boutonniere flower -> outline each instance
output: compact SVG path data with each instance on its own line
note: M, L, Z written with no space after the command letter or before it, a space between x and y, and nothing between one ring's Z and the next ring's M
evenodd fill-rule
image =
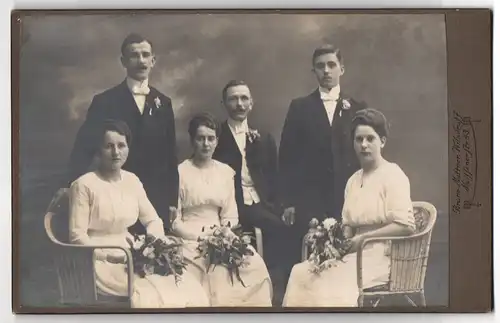
M249 130L246 134L248 138L250 143L252 143L260 139L260 135L258 131L254 129L249 129Z
M161 101L159 97L156 97L154 100L155 105L156 109L159 109L162 105ZM149 111L150 115L152 115L152 110Z
M154 100L155 105L158 110L162 105L161 101L159 97L156 97Z
M342 116L342 110L349 110L351 107L351 106L350 102L346 99L342 99L342 109L340 112L340 116Z

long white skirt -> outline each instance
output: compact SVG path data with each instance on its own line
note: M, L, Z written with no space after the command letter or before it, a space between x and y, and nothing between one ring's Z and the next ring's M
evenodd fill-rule
M188 264L187 270L196 277L198 281L203 287L208 296L212 307L268 307L272 306L272 283L266 266L263 260L257 252L253 249L255 255L249 257L249 265L240 269L240 275L246 287L241 284L235 276L232 285L228 269L222 266L211 267L210 271L206 273L206 260L203 258L194 259L199 254L196 250L198 243L194 241L185 241L183 254Z
M344 262L336 261L334 266L323 271L318 275L309 272L311 264L307 261L295 265L292 270L284 297L283 304L284 307L357 307L357 301L359 294L357 282L357 266L356 253L352 253L343 258ZM363 254L363 288L367 288L383 284L388 281L390 261L386 254L386 245L378 243L365 247Z

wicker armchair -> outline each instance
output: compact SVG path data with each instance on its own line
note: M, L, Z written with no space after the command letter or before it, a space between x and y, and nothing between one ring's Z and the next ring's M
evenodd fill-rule
M58 279L58 284L60 295L60 304L63 306L75 306L82 307L99 306L130 307L131 301L133 282L134 277L133 272L132 257L130 251L120 247L103 245L101 246L91 246L70 244L68 239L69 235L68 230L68 193L67 189L60 189L51 202L46 213L44 220L45 231L48 237L52 242L51 250L54 256L54 264ZM95 276L94 263L95 259L94 250L99 248L114 249L119 249L126 252L127 258L128 296L122 297L105 296L99 293L98 289L95 282Z
M418 305L408 296L416 293L419 297L419 302L421 306L426 306L424 291L424 287L432 230L436 222L437 212L435 208L431 203L416 201L413 205L416 224L416 233L410 236L400 237L381 237L366 239L363 242L357 252L357 281L359 292L358 305L361 307L365 306L365 297L376 299L369 304L376 307L384 296L397 295L402 295L413 307ZM391 257L389 281L386 285L378 286L367 289L363 289L362 264L362 256L363 248L366 244L377 241L390 241L391 247ZM303 239L302 248L302 261L307 260L309 253L307 245L305 244L306 234Z
M410 236L402 237L382 237L366 239L363 242L357 252L357 276L359 292L358 305L361 307L365 305L364 301L366 297L375 298L371 305L376 307L383 296L396 295L402 295L412 306L418 306L408 295L418 295L420 306L426 306L424 286L432 232L437 216L436 208L432 204L425 202L413 202L416 225L416 233ZM390 267L389 281L386 285L378 286L368 289L363 289L362 264L362 254L364 245L376 241L390 241L391 246L390 253L391 260Z

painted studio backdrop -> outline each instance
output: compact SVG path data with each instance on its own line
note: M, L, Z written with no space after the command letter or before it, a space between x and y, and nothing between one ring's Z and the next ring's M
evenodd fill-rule
M443 15L359 15L237 14L214 15L154 14L116 15L44 15L28 17L23 20L23 44L21 52L20 115L20 177L21 189L20 240L21 297L23 305L53 305L57 296L56 276L50 267L50 251L43 227L43 215L65 169L76 133L84 118L93 95L117 84L125 78L125 72L120 63L120 46L125 36L131 32L141 33L152 41L157 60L150 83L172 99L176 121L179 160L186 158L190 152L186 123L194 112L209 110L222 120L226 113L220 105L222 88L229 79L243 79L249 84L255 103L249 122L258 128L272 132L279 143L283 123L291 99L311 93L316 85L311 68L311 58L314 48L326 42L336 43L344 56L345 74L341 78L341 90L383 112L390 122L390 131L385 153L386 158L399 164L411 180L412 200L426 200L438 208L438 219L432 240L426 291L427 305L446 305L448 301L448 153L445 22Z

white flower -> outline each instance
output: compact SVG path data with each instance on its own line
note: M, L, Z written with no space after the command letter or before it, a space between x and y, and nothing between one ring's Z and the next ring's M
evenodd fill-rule
M250 237L245 235L245 236L242 237L242 242L246 244L250 244L251 242L251 241Z
M140 235L136 238L138 238L138 240L132 239L133 243L133 249L137 250L138 249L143 245L144 245L145 241L145 235Z
M323 221L323 226L328 230L332 229L337 223L337 221L333 218L328 218L324 220Z
M161 107L162 103L161 105L161 99L160 101L159 97L156 97L154 100L154 102L156 106L157 109Z
M154 253L154 247L151 246L146 248L143 251L143 256L148 257L149 255ZM149 258L152 259L154 258Z
M250 143L252 143L260 138L260 132L259 134L258 130L253 129L249 129L247 133L248 138Z
M347 110L351 108L351 104L350 103L347 99L343 99L342 102L342 106L344 110Z

